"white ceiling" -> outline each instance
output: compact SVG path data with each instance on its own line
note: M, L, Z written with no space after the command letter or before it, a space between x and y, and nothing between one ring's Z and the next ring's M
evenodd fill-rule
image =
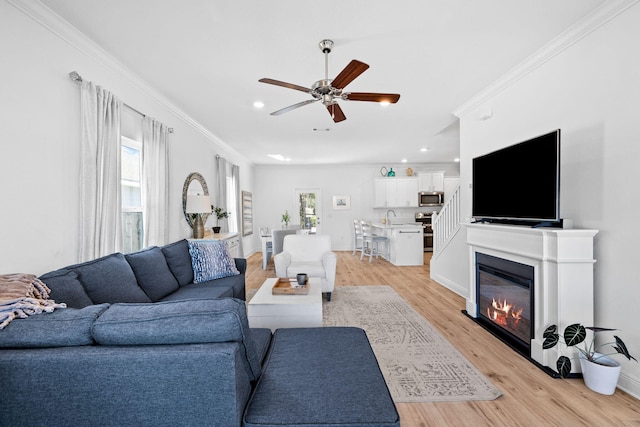
M605 0L326 0L315 2L295 0L245 0L241 1L201 0L41 0L46 5L110 53L196 121L255 164L274 164L267 154L280 154L291 159L290 164L395 164L406 158L409 163L450 162L458 156L459 127L452 111L600 5ZM308 87L324 76L324 57L317 44L326 37L336 43L329 57L329 78L335 77L353 58L369 64L370 68L347 87L347 91L401 93L399 103L385 107L369 102L339 101L348 120L335 124L322 103L314 103L277 117L268 113L310 98L306 93L257 82L266 77ZM252 106L257 99L266 105L261 111Z

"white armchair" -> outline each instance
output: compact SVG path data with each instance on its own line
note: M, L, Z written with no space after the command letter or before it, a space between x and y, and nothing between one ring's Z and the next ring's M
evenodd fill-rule
M321 278L321 292L326 294L327 301L331 300L331 294L334 289L337 259L335 254L331 250L331 243L330 236L326 235L296 235L286 235L283 244L283 251L275 255L274 260L275 269L277 277L286 277L295 278L298 273L306 273L310 277L317 277Z

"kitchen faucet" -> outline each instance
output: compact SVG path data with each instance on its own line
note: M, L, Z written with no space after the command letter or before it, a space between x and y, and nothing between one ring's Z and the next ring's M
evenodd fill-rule
M388 210L387 211L385 216L386 220L386 223L389 224L389 213L392 212L395 218L396 216L397 218L396 212L394 210L390 209Z

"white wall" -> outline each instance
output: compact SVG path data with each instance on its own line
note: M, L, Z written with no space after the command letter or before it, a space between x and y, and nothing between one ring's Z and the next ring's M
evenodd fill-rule
M284 165L275 166L255 165L255 191L253 195L254 207L254 228L258 231L260 227L281 228L281 215L287 209L290 214L296 212L296 205L294 199L295 190L317 188L321 190L323 216L321 217L322 233L331 235L333 250L351 250L353 242L353 219L364 219L379 220L385 216L386 209L373 209L374 185L374 178L379 177L381 165L300 166ZM458 164L424 164L385 165L387 168L392 167L398 176L406 176L405 170L410 166L414 171L445 171L446 176L459 176ZM351 210L332 210L332 198L336 195L350 195ZM420 208L394 209L398 216L413 216ZM256 234L255 239L260 239Z
M104 53L70 31L59 36L3 0L0 4L0 49L1 66L0 129L0 184L2 199L0 214L0 273L22 272L38 274L76 262L78 249L80 122L79 86L71 82L67 73L76 70L83 77L113 92L124 102L136 109L163 122L176 131L169 136L170 155L170 210L168 228L170 241L191 236L191 231L182 215L182 188L185 179L190 172L201 172L211 189L215 188L213 170L215 155L219 154L240 166L242 189L250 191L253 180L252 165L217 141L180 112L116 65L104 62ZM245 245L251 251L252 239L247 238Z
M561 170L561 217L574 219L575 227L599 229L595 244L595 319L597 326L621 329L619 334L635 357L640 357L640 331L637 314L640 304L640 271L637 267L638 239L637 217L640 207L637 185L640 180L640 126L640 57L638 53L640 34L640 5L636 4L583 38L475 108L464 112L461 118L461 169L462 217L470 217L471 183L471 158L558 128L562 129ZM624 370L618 385L640 397L640 364L621 358ZM493 117L485 121L476 119L478 110L492 106ZM460 250L459 257L468 257L466 248Z

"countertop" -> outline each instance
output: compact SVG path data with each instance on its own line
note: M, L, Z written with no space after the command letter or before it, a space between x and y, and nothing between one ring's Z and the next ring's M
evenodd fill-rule
M390 229L405 228L412 227L410 228L417 227L422 228L422 224L413 222L414 223L396 224L392 224L372 223L372 227L374 227L384 229Z
M206 229L204 233L204 235L203 239L198 239L201 240L224 240L238 236L239 233L235 232L229 232L213 233L211 229Z

